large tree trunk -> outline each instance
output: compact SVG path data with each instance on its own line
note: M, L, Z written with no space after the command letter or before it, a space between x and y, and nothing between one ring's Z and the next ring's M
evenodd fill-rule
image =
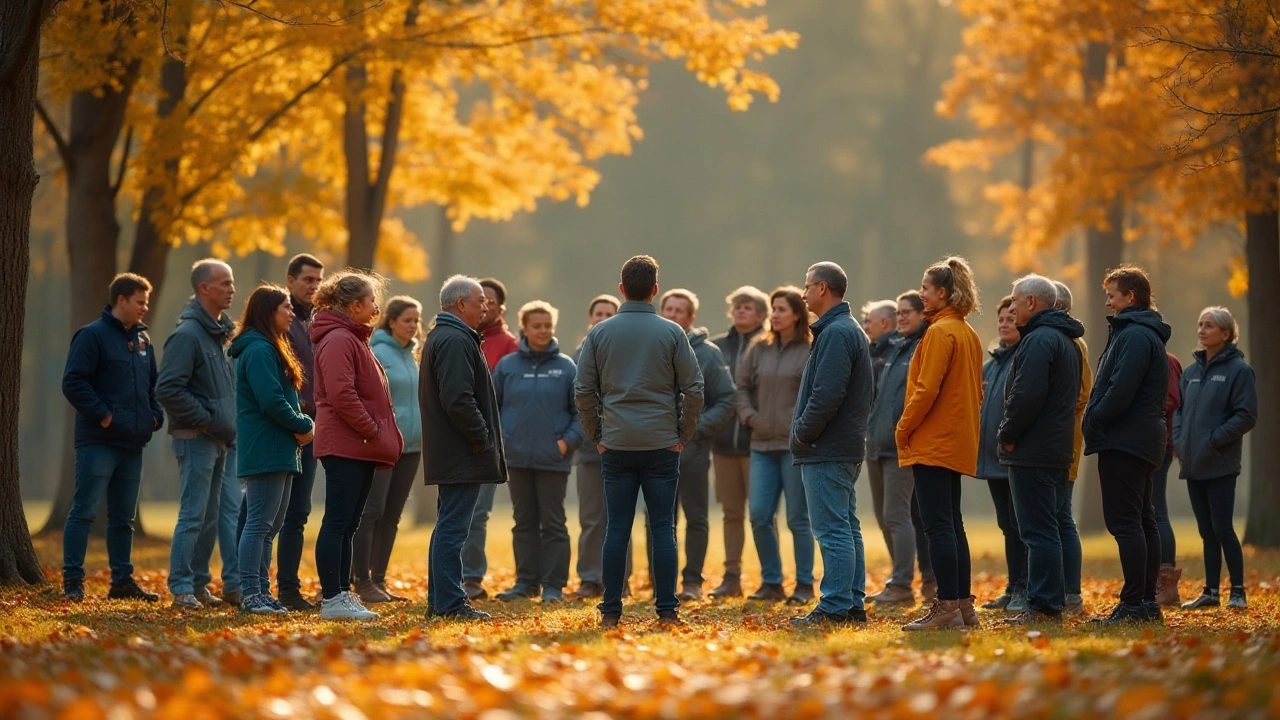
M38 180L33 155L34 112L39 60L39 28L54 3L33 1L0 3L0 139L0 218L0 301L7 310L0 314L0 584L43 584L44 576L33 546L22 502L19 463L19 429L21 366L25 321L24 312L28 282L31 205Z
M1246 215L1246 253L1249 277L1248 297L1250 361L1257 374L1258 405L1258 421L1250 439L1252 469L1249 482L1250 498L1244 542L1261 547L1280 547L1280 490L1276 481L1276 470L1280 465L1280 360L1280 329L1276 326L1270 301L1272 293L1280 286L1280 190L1277 185L1280 167L1276 154L1276 130L1275 119L1256 124L1243 135L1243 165L1247 188L1268 200L1264 206Z

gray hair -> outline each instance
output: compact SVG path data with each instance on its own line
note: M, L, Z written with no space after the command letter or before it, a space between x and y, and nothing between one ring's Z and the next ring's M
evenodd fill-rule
M897 303L895 300L881 300L879 301L870 301L863 305L860 310L861 314L868 319L871 319L875 313L881 313L891 320L896 319Z
M198 293L200 285L208 281L216 268L221 267L226 269L229 274L232 273L231 267L223 261L212 258L207 258L194 263L191 271L190 280L193 291Z
M1057 289L1052 280L1037 274L1031 274L1021 277L1012 284L1015 291L1021 290L1024 295L1032 297L1038 300L1047 308L1055 308L1057 303Z
M812 274L814 282L824 282L835 297L843 298L848 289L848 277L844 270L837 264L833 262L820 262L809 267L807 273Z
M479 281L475 277L459 274L450 277L445 281L440 292L440 307L445 310L455 308L459 300L469 299L475 289L481 288Z
M1200 319L1207 317L1216 325L1228 335L1227 340L1228 345L1237 343L1239 339L1239 326L1231 312L1225 306L1211 306L1201 310Z
M1073 296L1069 287L1064 283L1058 281L1054 281L1056 292L1055 308L1070 313L1073 307Z

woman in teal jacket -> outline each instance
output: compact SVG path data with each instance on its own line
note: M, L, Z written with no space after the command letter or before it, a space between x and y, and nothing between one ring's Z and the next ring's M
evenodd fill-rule
M288 611L271 595L269 574L273 542L284 521L292 477L301 473L300 448L314 438L314 421L301 412L298 393L305 375L286 337L294 316L290 297L283 288L265 284L255 289L248 301L228 354L236 364L236 430L238 441L237 474L246 483L246 519L238 548L243 588L242 610L257 614L283 614Z
M375 470L372 486L353 541L352 573L354 589L364 603L372 603L405 600L387 590L385 576L396 537L401 515L420 466L422 438L418 388L421 316L421 303L407 295L390 298L382 322L370 341L373 353L387 376L397 425L403 435L404 449L395 467Z

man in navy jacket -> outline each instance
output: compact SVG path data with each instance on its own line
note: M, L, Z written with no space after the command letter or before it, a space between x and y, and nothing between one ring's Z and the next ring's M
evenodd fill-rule
M74 602L84 599L84 562L90 529L105 495L107 507L107 548L111 574L109 598L157 601L159 596L140 588L132 577L131 550L142 468L142 450L165 419L155 395L157 365L153 346L141 320L147 312L151 285L146 279L134 274L116 275L109 288L109 301L100 318L77 332L71 342L63 378L63 394L75 409L75 495L64 529L63 593Z

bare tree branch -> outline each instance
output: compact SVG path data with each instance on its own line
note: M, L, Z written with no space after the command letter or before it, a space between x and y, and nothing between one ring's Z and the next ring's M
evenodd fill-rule
M303 21L297 18L281 18L253 7L255 1L242 2L235 0L217 0L221 6L238 8L273 22L294 27L339 26L384 4L385 0L376 0L371 4L352 11L344 16L317 21Z
M56 124L38 98L35 103L35 110L42 123L54 142L63 164L64 168L68 168L72 163L72 158L69 146Z

